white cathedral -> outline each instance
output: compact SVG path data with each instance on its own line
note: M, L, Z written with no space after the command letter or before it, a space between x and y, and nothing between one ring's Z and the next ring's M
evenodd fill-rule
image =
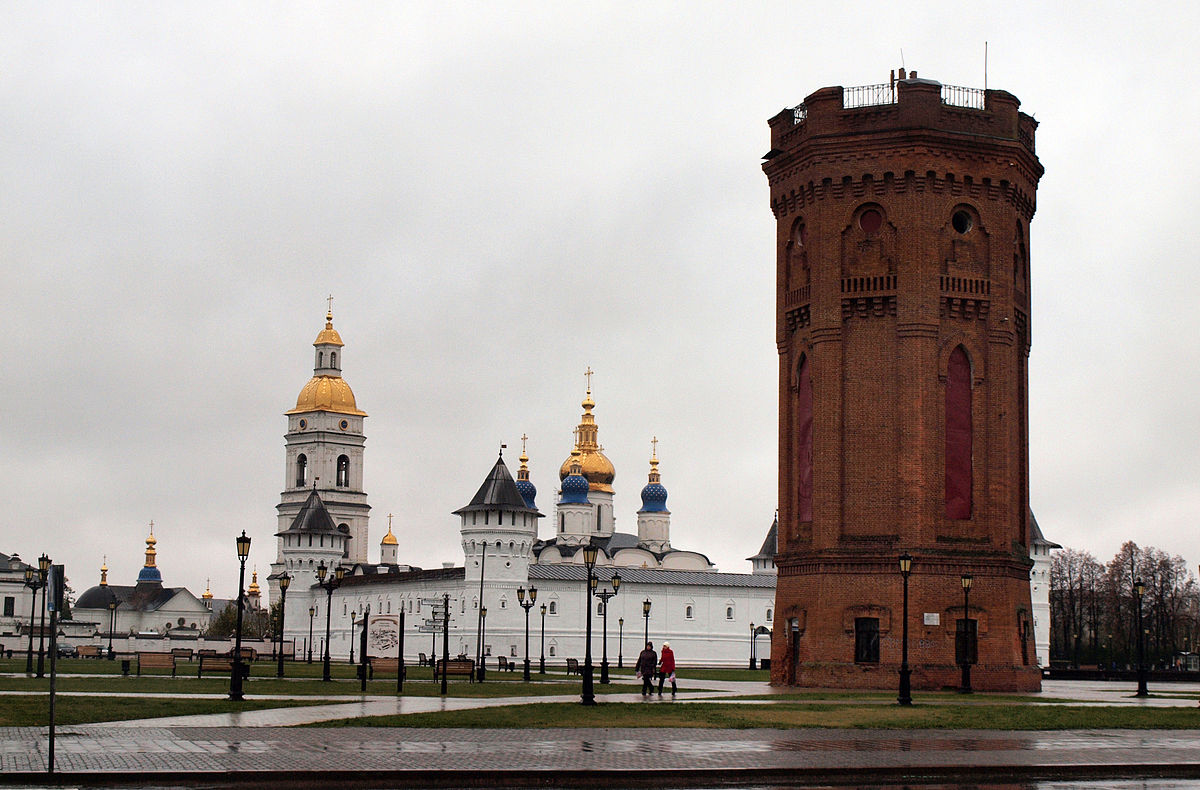
M459 520L464 561L426 570L401 563L399 542L388 525L376 563L368 558L370 508L363 486L365 412L358 408L351 388L342 377L343 343L329 313L315 341L314 373L289 412L285 448L285 484L278 510L278 553L269 578L272 601L279 596L279 579L286 571L291 581L286 600L285 640L295 643L296 656L322 656L328 617L330 654L344 659L350 652L353 625L369 608L372 633L394 631L403 612L405 661L443 650L441 628L433 632L431 602L450 599L449 655L483 656L494 671L500 658L523 660L526 616L517 594L537 593L529 614L530 656L535 667L544 656L547 666L562 669L566 658L584 659L587 597L593 609L592 659L598 667L606 651L610 666L633 664L646 635L656 646L669 641L681 665L745 666L753 650L754 631L764 632L772 627L775 592L775 526L771 527L749 573L720 573L704 554L672 547L667 496L654 451L637 516L637 535L615 531L614 468L600 446L589 383L574 447L560 469L561 488L550 529L538 528L545 515L538 510L524 449L515 480L501 455L469 502L453 513ZM597 548L598 593L612 590L612 576L621 576L617 594L609 599L606 626L603 599L586 594L585 546ZM346 574L332 594L317 584L317 569L324 566L330 579L339 565ZM379 656L390 638L370 650ZM767 637L757 647L767 649Z

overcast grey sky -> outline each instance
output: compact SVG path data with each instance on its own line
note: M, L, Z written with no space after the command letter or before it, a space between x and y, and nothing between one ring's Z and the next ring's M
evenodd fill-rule
M105 552L113 583L133 583L153 518L165 583L233 596L237 569L233 537L244 528L254 539L251 562L265 572L275 553L275 508L284 480L284 415L311 374L312 348L330 292L345 348L343 371L368 417L365 486L373 507L371 556L393 512L403 561L427 567L462 558L453 510L468 503L504 441L513 471L525 432L540 509L552 513L557 467L568 456L590 365L601 441L616 467L618 529L633 532L655 434L676 546L704 551L724 570L746 571L771 521L777 495L773 224L759 158L768 148L767 118L822 86L882 83L900 62L941 83L983 87L985 40L989 42L988 86L1012 91L1038 120L1043 177L1030 241L1034 291L1031 379L1032 504L1048 538L1109 558L1126 538L1200 560L1196 229L1200 92L1193 85L1200 15L1195 3L1103 3L476 3L13 3L0 8L0 253L9 330L0 398L0 551L63 561L77 591L94 584Z

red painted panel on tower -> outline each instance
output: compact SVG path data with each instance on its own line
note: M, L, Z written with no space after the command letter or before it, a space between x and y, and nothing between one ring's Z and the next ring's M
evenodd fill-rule
M946 389L945 438L945 494L946 514L949 519L967 519L971 517L972 501L972 442L971 379L970 364L964 349L960 345L952 353L949 359Z

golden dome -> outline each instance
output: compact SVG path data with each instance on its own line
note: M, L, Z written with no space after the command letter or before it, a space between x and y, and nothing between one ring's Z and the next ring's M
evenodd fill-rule
M589 482L589 489L595 491L612 492L612 483L615 477L615 469L612 463L603 453L598 441L598 428L591 412L595 405L589 386L582 404L584 412L576 429L576 441L575 450L579 451L578 460L583 475ZM561 481L569 474L571 465L576 458L574 453L561 465L559 475Z
M381 545L398 545L398 541L392 532L390 524L389 527L388 532L381 541Z
M257 596L261 594L261 590L257 580L257 571L255 567L252 576L252 581L248 588L248 594L251 596Z
M331 376L314 376L303 388L297 399L295 408L284 413L288 414L323 411L359 416L367 416L365 412L358 410L355 397L349 385L341 377Z
M326 322L324 329L320 331L313 345L329 345L344 346L339 334L333 327L332 322L332 313L327 311Z
M209 578L206 582L206 591L201 595L202 599L206 600L210 600L214 597L211 591L211 581Z

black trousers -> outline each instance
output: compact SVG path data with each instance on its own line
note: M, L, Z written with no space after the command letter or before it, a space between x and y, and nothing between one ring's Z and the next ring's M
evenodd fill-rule
M642 677L643 684L642 691L643 696L653 693L653 685L654 673L644 673Z

